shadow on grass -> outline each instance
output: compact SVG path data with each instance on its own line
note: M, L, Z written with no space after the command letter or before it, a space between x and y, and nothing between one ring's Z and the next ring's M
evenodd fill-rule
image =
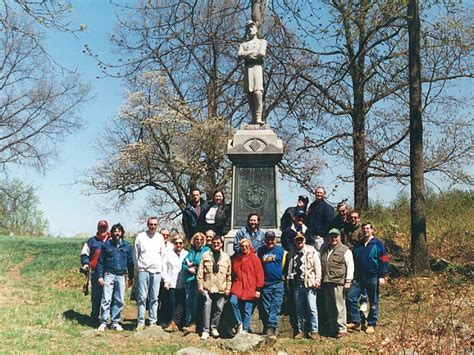
M93 320L89 315L82 314L77 312L71 309L64 312L63 315L66 320L77 321L77 323L83 326L93 327L93 328L97 327L99 322L97 320Z
M66 320L75 321L82 326L93 328L97 328L101 322L97 320L94 320L88 315L83 314L71 309L64 312L63 316ZM136 321L129 319L124 319L122 325L125 330L131 331L135 330L136 326Z

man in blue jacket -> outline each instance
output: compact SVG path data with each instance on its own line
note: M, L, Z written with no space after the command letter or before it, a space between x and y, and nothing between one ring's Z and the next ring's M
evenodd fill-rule
M99 285L103 287L103 292L101 304L101 323L98 330L103 332L107 327L108 320L110 315L112 320L111 329L118 331L124 331L120 324L121 314L124 305L125 287L125 274L128 270L129 287L133 282L134 266L132 250L130 243L124 240L124 230L121 224L115 224L111 229L111 239L107 240L102 246L97 268L98 280Z
M371 223L366 223L362 225L363 239L355 244L353 251L355 268L355 273L353 282L347 294L346 303L349 323L347 325L347 330L358 330L360 326L365 320L361 321L361 316L359 310L359 301L362 290L366 289L369 298L370 308L367 320L368 325L364 330L368 334L374 333L378 318L378 309L379 285L384 285L386 276L388 271L388 256L385 248L383 242L373 236L373 229Z
M190 202L186 206L182 213L182 226L187 239L190 241L192 237L195 233L200 231L204 232L200 227L199 222L201 213L207 208L207 203L201 197L201 191L197 188L193 188L191 191Z
M91 318L93 322L97 322L99 320L101 300L102 298L102 292L103 288L99 285L98 280L97 272L96 270L102 246L105 241L109 238L110 234L108 227L108 222L105 220L99 220L97 227L97 233L86 241L83 246L80 257L81 263L81 268L85 273L90 272L91 274Z
M308 228L311 235L316 242L321 238L322 238L327 245L328 241L327 237L329 229L334 218L334 208L325 200L326 192L323 187L317 187L315 190L315 200L309 207L306 218L305 223Z

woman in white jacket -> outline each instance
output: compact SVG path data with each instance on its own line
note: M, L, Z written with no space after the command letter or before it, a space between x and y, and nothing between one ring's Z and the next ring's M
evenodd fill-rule
M182 324L182 321L184 317L186 306L186 302L184 284L182 265L184 260L188 253L184 248L184 238L178 235L173 239L174 248L166 251L163 275L165 288L169 290L172 319L168 326L167 326L164 331L171 332L177 331Z

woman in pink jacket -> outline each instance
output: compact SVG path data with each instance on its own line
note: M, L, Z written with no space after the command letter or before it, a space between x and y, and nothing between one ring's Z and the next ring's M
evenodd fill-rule
M264 274L260 259L255 253L251 245L251 241L247 239L242 239L239 243L239 251L234 258L232 262L232 282L230 304L231 302L235 317L239 327L239 332L248 332L250 328L250 324L256 300L260 299L260 291L264 284Z

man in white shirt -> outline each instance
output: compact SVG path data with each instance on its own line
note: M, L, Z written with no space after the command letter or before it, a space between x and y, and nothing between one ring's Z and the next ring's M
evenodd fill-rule
M163 261L165 254L165 245L163 236L157 232L158 222L157 217L149 217L147 223L148 230L138 234L135 241L134 254L135 266L138 271L138 301L137 330L143 330L145 326L145 315L147 298L149 295L149 319L151 327L156 326L157 318L158 297L160 288L160 282L162 277Z

